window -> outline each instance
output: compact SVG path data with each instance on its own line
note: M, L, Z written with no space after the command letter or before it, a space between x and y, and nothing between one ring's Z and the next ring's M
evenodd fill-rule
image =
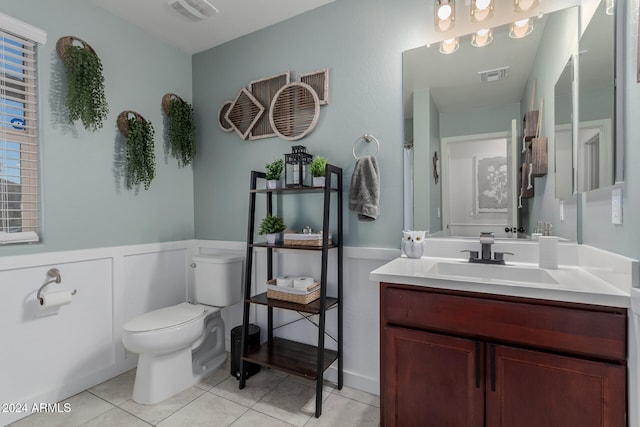
M0 243L34 242L39 240L40 217L38 119L37 74L36 40L43 42L42 32L30 26L0 13ZM20 34L35 35L36 37L26 37Z

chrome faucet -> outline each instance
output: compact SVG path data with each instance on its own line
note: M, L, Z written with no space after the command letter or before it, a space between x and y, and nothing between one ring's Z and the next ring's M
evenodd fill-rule
M515 254L508 252L495 252L492 258L491 247L495 241L493 232L481 232L480 237L481 251L471 250L464 250L460 252L469 252L469 262L474 263L496 264L505 265L504 254L513 255Z
M481 246L481 260L486 261L491 260L491 247L495 241L494 234L491 232L481 232L479 238Z

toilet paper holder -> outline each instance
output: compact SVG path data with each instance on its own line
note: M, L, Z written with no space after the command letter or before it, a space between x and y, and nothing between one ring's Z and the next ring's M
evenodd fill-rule
M58 284L61 283L61 276L60 271L56 268L52 268L47 271L47 276L51 278L42 285L37 292L37 299L42 305L43 301L42 296L41 296L44 289L47 285L54 283ZM78 292L75 288L70 295L74 295Z

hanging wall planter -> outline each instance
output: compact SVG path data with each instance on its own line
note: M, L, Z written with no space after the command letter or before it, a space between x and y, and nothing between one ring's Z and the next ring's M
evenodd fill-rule
M107 116L109 111L104 91L104 81L102 64L94 49L87 42L72 36L60 37L56 44L56 51L65 66L67 78L67 84L66 105L68 109L69 119L72 123L80 119L86 129L95 131L102 127L103 121Z
M155 176L155 160L154 137L154 130L152 124L144 119L140 114L132 111L124 111L117 117L117 124L119 131L127 138L126 157L126 186L130 189L137 185L143 183L145 190L148 190L151 182Z
M170 93L166 93L162 99L162 108L168 119L168 136L171 155L178 160L179 165L182 167L189 165L196 153L195 134L195 127L193 119L193 110L192 105L185 101L177 95Z

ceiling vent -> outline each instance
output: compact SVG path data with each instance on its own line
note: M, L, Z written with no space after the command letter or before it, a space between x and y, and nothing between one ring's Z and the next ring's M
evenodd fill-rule
M218 13L219 13L218 9L206 0L169 0L168 3L171 7L182 15L193 21L200 21Z
M507 66L505 67L489 70L478 72L479 75L482 82L494 82L505 79L507 76L509 67Z

